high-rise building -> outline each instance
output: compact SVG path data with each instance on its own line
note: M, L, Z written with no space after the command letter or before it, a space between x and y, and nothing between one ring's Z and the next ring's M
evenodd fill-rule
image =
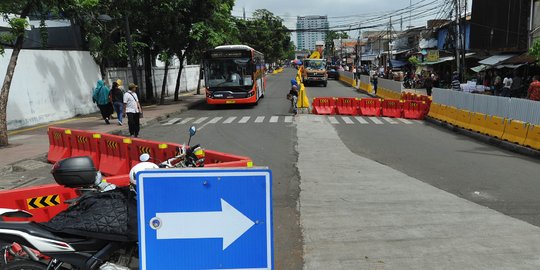
M327 16L297 16L297 46L298 50L308 50L312 51L315 50L315 46L317 41L325 41L326 36L326 32L329 27ZM313 31L305 31L307 30L315 30Z

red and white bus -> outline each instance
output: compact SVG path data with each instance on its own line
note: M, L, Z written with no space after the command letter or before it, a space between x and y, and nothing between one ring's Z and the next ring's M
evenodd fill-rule
M257 104L260 98L264 97L266 84L264 55L250 47L245 45L227 45L217 47L204 53L203 65L206 89L206 100L208 104Z

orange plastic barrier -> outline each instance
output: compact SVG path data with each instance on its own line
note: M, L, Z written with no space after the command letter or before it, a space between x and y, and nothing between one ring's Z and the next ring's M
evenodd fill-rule
M380 99L372 98L364 98L366 99L361 99L358 101L359 107L359 114L365 116L381 116L381 101Z
M130 164L128 158L129 155L128 150L128 146L131 142L130 140L125 138L125 137L107 134L94 134L99 136L99 157L100 163L98 169L105 175L114 175L127 174L130 169Z
M402 104L400 100L394 99L386 99L381 102L382 115L388 117L402 118L402 112L403 111Z
M78 196L74 189L67 188L54 184L50 184L48 185L44 185L25 188L21 188L12 190L0 191L0 208L20 209L30 212L33 216L32 221L41 222L47 221L60 212L67 208L67 204L63 203L67 200L75 198ZM11 218L5 218L3 219L11 221L20 220L27 220L29 219Z
M337 99L336 109L337 107L337 114L342 115L358 115L358 100L355 98L341 98L341 97Z
M332 97L316 97L318 98L314 98L312 105L313 108L312 111L313 114L326 115L335 115L336 113L336 103L334 98Z
M409 119L417 119L421 120L425 118L428 105L424 102L420 101L407 100L403 102L403 117Z
M70 142L71 150L71 157L80 156L87 156L91 157L96 167L99 168L100 163L99 160L99 144L98 142L99 138L99 134L93 134L92 132L80 130L71 130Z
M528 146L537 150L540 150L540 126L536 125L530 125L528 129L527 135L526 139L524 143L525 146Z
M529 123L524 122L522 121L514 120L510 120L506 119L505 122L504 135L503 133L502 139L511 142L523 145L526 139L528 130L529 130Z
M54 163L62 159L70 156L71 154L70 142L69 135L71 134L71 130L62 128L52 127L48 127L49 149L47 159L49 162Z

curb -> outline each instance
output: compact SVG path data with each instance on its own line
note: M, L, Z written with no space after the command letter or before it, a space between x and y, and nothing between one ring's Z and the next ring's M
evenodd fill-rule
M533 158L540 159L540 151L527 147L486 135L473 131L461 128L447 123L428 116L426 116L425 121L432 124L445 128L474 139L503 149L509 151L527 156Z

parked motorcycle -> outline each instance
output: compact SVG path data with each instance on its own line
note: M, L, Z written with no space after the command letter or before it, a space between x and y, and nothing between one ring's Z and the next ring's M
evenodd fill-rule
M102 175L95 167L91 158L86 156L66 158L56 163L51 171L57 184L70 188L75 188L80 196L68 202L69 208L54 217L48 222L41 223L29 222L0 222L0 270L49 270L70 269L93 270L121 270L138 269L137 220L137 208L135 188L136 181L135 176L137 172L150 168L169 168L200 167L204 166L204 150L198 145L189 148L189 144L197 129L191 126L188 144L178 148L176 156L159 163L149 162L151 158L147 153L140 156L141 162L134 166L129 173L130 187L118 187L104 181ZM27 218L32 216L29 212L22 210L0 209L0 220L4 217L12 217ZM1 242L7 243L2 247Z

